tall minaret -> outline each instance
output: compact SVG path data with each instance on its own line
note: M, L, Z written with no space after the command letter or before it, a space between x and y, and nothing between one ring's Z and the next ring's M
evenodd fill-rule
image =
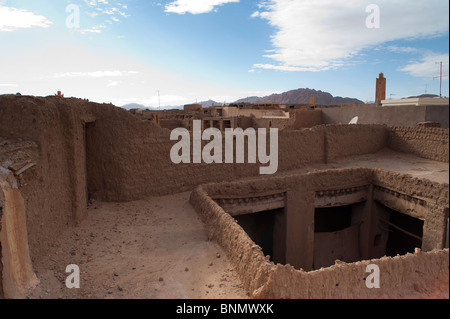
M383 73L380 73L379 77L376 81L376 86L375 105L377 106L381 105L381 101L386 99L386 77L385 79Z

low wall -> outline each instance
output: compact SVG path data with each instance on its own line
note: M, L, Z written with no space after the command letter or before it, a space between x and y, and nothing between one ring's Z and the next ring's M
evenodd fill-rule
M330 126L326 126L325 135L325 142L326 162L332 162L341 158L358 155L376 153L386 146L388 134L385 126L381 125L356 125L338 126L332 125Z
M390 127L389 130L388 147L396 151L400 152L413 154L417 156L442 162L449 162L449 129L418 127Z
M98 117L98 121L88 132L88 166L89 188L93 196L106 201L127 201L153 195L161 195L190 190L202 183L228 181L259 175L260 164L172 164L170 157L170 150L177 141L170 141L168 137L155 137L152 133L135 126L132 132L122 124L117 124L114 130L109 129L114 125L107 119ZM296 131L279 131L279 137L278 160L279 160L278 172L301 168L316 163L332 162L347 156L375 153L382 149L386 142L386 127L378 125L366 126L318 126L311 129Z

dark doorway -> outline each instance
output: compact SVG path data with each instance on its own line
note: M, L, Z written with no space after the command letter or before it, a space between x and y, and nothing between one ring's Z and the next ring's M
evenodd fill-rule
M236 216L234 217L238 223L253 241L262 248L264 255L269 255L274 263L285 264L285 237L284 208L278 209L261 212L251 214Z
M86 186L86 198L88 202L92 198L94 191L95 191L90 179L91 175L95 170L93 167L94 163L94 159L91 154L96 151L93 145L94 144L92 140L94 135L93 131L95 128L95 122L86 122L84 125L84 130L85 152L85 164Z
M314 225L315 230L314 239L314 256L313 269L319 269L323 267L328 267L334 264L337 259L346 262L354 262L360 260L360 227L358 222L354 221L354 209L358 204L350 205L336 207L316 208L315 212Z
M424 221L396 211L388 208L390 214L389 221L381 221L384 226L389 228L389 235L386 248L386 255L393 257L397 255L403 255L409 253L414 253L415 248L422 248L422 242Z

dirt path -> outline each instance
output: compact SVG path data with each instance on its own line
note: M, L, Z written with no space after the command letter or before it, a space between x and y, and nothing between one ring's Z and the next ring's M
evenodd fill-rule
M205 227L188 201L190 193L183 193L171 196L161 197L127 203L103 203L95 202L89 206L87 219L78 227L66 232L54 246L48 255L34 264L34 269L41 282L38 288L31 292L27 298L45 298L144 299L230 299L243 299L248 298L232 266L221 249L216 243L208 241ZM80 266L80 289L66 289L65 280L71 274L65 272L66 266L72 264Z

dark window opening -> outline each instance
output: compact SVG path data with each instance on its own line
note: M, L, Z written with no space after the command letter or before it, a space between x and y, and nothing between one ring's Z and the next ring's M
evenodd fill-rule
M255 243L261 247L265 256L269 255L272 262L283 264L285 263L285 249L284 245L285 241L284 228L284 209L277 209L273 210L238 216L234 217L238 223Z
M402 255L414 252L415 248L422 248L422 242L424 221L398 212L389 208L390 215L389 220L381 220L381 224L388 228L389 232L385 255L393 257L397 255Z
M229 120L224 120L223 125L224 125L224 129L230 128L231 130L231 121Z
M314 256L313 269L319 269L323 267L328 267L334 264L337 259L348 263L357 261L361 259L360 250L360 224L355 217L359 204L351 205L335 207L319 208L315 210L314 226L315 230L314 241Z
M315 211L315 232L318 233L335 232L346 229L351 226L352 220L352 204L347 206L336 207L326 208L317 208Z

